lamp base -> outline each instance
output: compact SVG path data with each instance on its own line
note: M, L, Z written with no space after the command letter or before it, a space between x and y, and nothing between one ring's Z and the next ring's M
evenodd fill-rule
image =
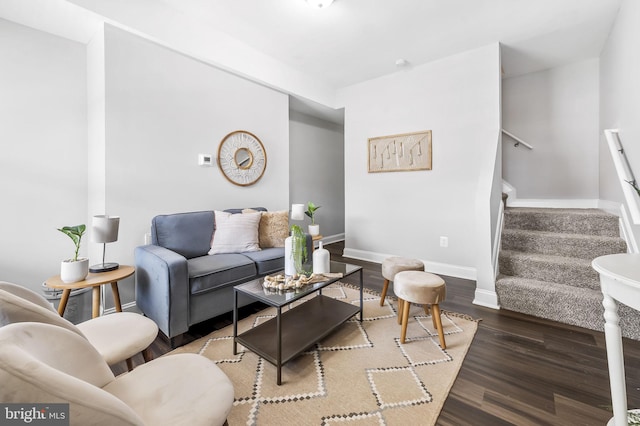
M110 263L103 263L90 266L89 271L89 272L94 273L99 273L111 271L115 270L119 268L119 264L117 263L114 262Z

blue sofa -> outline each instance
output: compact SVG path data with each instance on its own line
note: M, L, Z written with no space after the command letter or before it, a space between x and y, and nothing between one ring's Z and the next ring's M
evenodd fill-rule
M253 252L208 255L215 226L214 210L155 216L151 225L152 244L136 247L135 252L136 280L136 304L144 314L156 322L161 332L169 338L173 347L175 342L174 338L186 332L193 325L233 310L233 287L237 285L284 269L284 248L268 248ZM310 257L313 248L311 236L307 235L307 249ZM253 301L239 296L239 306L243 306ZM241 213L242 209L224 210L231 213ZM263 207L252 209L266 211Z

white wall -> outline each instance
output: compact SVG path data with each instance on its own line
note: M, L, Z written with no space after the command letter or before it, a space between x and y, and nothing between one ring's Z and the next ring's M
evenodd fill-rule
M599 105L598 86L599 62L597 58L578 63L503 80L503 128L532 145L534 149L530 150L523 146L514 147L515 141L505 135L503 139L503 178L516 188L518 199L598 199L598 117Z
M106 213L121 217L118 243L108 245L109 260L132 264L134 247L144 243L144 235L149 229L152 217L158 214L254 206L263 206L271 210L289 209L289 116L287 96L215 68L199 61L107 25L105 34L106 94ZM228 133L240 129L250 131L261 139L267 154L267 168L261 180L252 186L240 187L228 182L217 167L198 167L197 160L199 152L217 155L218 144Z
M345 108L345 166L346 232L345 255L379 261L388 255L408 256L425 260L432 271L475 279L478 243L475 213L479 177L487 176L486 199L490 199L491 184L499 139L500 115L499 46L495 44L350 87L342 92ZM427 171L384 173L367 173L367 140L372 137L412 132L432 129L433 143L433 170ZM440 235L449 238L449 248L442 248L439 244Z
M612 30L600 56L600 118L599 149L600 154L599 171L600 199L622 204L624 211L628 210L606 141L603 133L604 129L619 129L619 136L626 155L636 179L640 180L640 78L640 53L637 42L640 38L640 2L633 0L624 0L622 4ZM634 236L636 242L640 241L640 226L630 224L630 231Z
M620 138L635 176L640 178L640 52L637 47L640 39L640 2L633 0L624 0L609 37L600 56L600 170L599 188L602 199L611 201L622 202L623 198L603 132L605 129L616 128L620 130Z
M87 148L85 46L0 19L0 197L2 204L0 211L0 280L12 281L40 291L41 283L49 277L60 273L60 261L74 255L73 241L55 229L67 225L88 224L87 203ZM86 253L88 238L84 238L81 253Z
M318 119L296 111L290 111L290 173L289 190L292 203L306 203L310 200L322 207L316 211L315 219L326 242L333 242L344 238L344 209L345 203L344 190L344 126ZM305 216L304 226L310 224L310 219Z

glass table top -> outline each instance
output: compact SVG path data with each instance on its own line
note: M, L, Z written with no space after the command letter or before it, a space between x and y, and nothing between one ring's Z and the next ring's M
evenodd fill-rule
M342 273L342 277L335 277L329 278L325 281L315 283L306 285L300 288L285 290L272 289L263 287L264 277L238 285L234 287L235 291L246 294L258 300L271 306L278 307L284 306L308 295L342 279L347 276L362 270L361 266L332 261L330 261L330 273ZM282 272L270 275L284 274Z

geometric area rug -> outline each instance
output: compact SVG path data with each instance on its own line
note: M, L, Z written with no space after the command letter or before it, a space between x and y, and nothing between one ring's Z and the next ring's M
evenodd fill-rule
M229 425L346 425L350 426L373 425L434 425L460 368L477 329L477 322L465 315L442 311L442 320L447 349L442 350L430 316L419 306L412 305L405 344L400 343L400 326L397 322L397 301L388 298L384 306L379 306L379 296L364 291L364 322L359 322L355 316L321 341L282 367L282 385L276 385L276 367L238 344L238 356L232 353L233 325L228 326L175 350L170 353L198 353L212 360L227 374L235 387L235 401L228 418ZM359 304L359 291L337 282L323 289L323 294L350 303ZM268 308L239 321L239 333L275 316L275 308Z

